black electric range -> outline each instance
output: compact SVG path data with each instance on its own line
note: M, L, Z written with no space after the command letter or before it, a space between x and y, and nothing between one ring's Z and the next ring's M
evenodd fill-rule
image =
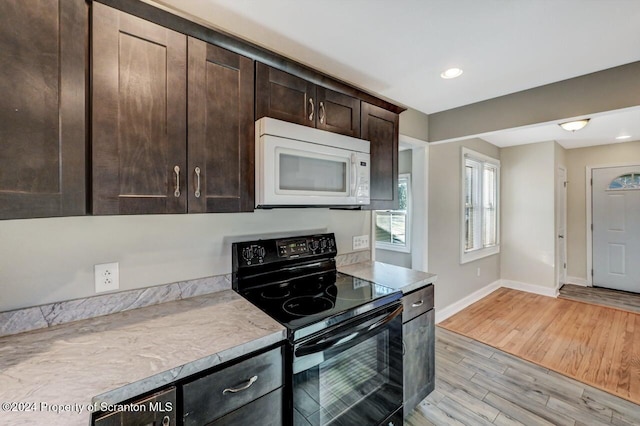
M285 345L285 385L284 389L285 425L304 426L401 425L403 416L403 364L401 292L336 271L336 242L333 233L307 236L234 243L232 247L233 275L233 289L287 328L288 339Z
M402 297L402 292L365 280L337 272L335 263L336 249L335 237L332 233L301 237L253 241L233 244L233 289L287 328L290 340L298 340L398 300Z

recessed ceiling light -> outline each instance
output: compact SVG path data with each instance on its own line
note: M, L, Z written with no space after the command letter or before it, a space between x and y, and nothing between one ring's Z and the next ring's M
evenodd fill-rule
M441 73L441 77L444 79L452 79L460 76L463 72L463 70L458 68L450 68Z
M622 135L617 137L614 139L620 140L627 139L631 137L630 135Z
M565 130L569 131L574 132L583 128L589 123L590 119L586 118L588 119L577 120L568 122L560 123L559 122L559 126Z

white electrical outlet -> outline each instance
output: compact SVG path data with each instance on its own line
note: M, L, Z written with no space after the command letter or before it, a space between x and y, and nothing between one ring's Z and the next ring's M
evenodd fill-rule
M353 250L358 250L365 249L369 248L369 235L363 235L359 236L354 236L353 239Z
M111 291L119 289L119 266L117 261L113 263L99 264L94 266L95 284L95 290L97 293L102 292Z

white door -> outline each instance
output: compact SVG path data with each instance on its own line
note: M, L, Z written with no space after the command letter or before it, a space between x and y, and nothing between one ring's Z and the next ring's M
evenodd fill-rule
M566 193L567 189L566 172L565 168L558 168L557 173L556 206L556 243L556 269L557 289L566 282L566 234Z
M615 289L640 293L640 166L601 168L592 170L592 202L593 224L593 285Z

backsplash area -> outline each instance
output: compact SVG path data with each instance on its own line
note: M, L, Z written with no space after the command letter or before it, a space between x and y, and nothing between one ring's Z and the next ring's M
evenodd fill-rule
M9 335L53 326L69 322L111 314L157 304L193 297L225 290L231 289L231 274L220 275L144 288L77 299L4 312L0 312L0 336ZM337 266L343 266L370 260L372 253L368 250L337 255L336 259Z

